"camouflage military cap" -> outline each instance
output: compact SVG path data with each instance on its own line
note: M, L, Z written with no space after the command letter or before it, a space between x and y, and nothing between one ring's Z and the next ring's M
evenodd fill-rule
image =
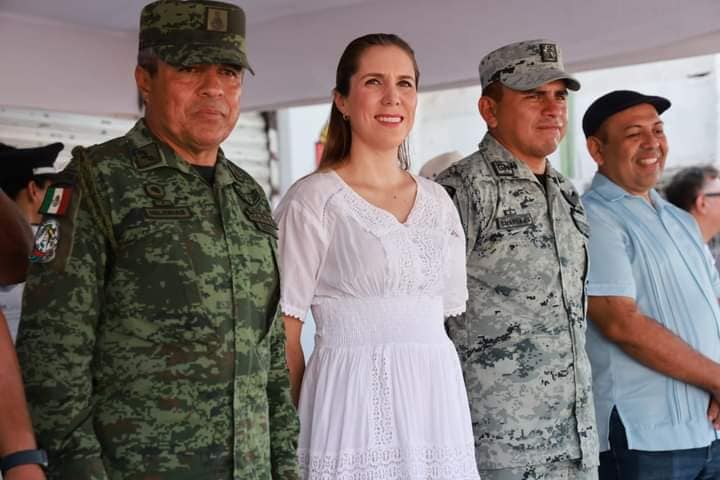
M481 84L483 89L492 82L499 81L508 88L521 91L531 90L551 81L564 79L570 90L579 90L580 84L575 78L565 72L560 48L556 43L549 40L540 39L513 43L499 48L486 55L480 63L479 69Z
M158 57L169 64L177 66L206 63L235 65L249 70L254 73L247 59L245 40L245 14L241 8L233 4L208 0L159 0L145 6L140 15L139 50L151 48Z

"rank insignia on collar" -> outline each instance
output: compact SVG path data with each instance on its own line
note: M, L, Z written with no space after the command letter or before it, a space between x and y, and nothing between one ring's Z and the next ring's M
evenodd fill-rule
M261 201L261 195L256 189L251 187L244 184L240 184L236 183L234 186L236 193L240 196L243 201L252 207L255 207L259 205Z
M51 261L55 258L55 254L59 241L59 236L60 230L58 220L51 218L41 224L36 233L32 252L29 259L33 263L47 263Z
M492 161L491 164L494 171L497 176L502 177L510 177L515 176L515 172L516 166L513 162L507 161Z
M50 186L46 192L43 202L40 207L38 213L45 215L51 215L62 216L66 213L71 201L72 193L72 187Z
M133 158L133 163L139 171L143 171L165 163L164 162L156 144L151 143L132 152Z

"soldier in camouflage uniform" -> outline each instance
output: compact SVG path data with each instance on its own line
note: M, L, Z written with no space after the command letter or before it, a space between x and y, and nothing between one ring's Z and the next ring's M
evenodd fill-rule
M76 181L60 190L36 236L17 346L39 445L49 450L51 479L243 480L297 478L296 444L298 421L291 402L285 357L283 323L278 318L279 279L275 254L277 232L263 191L249 175L228 161L218 147L237 123L244 70L249 69L244 46L245 15L239 7L221 2L163 0L145 6L140 19L140 46L136 79L146 106L145 116L124 136L87 149L77 148L69 168Z
M448 333L457 345L463 366L475 433L476 457L483 480L597 478L598 451L589 362L585 352L585 286L588 229L579 196L571 183L552 167L545 157L554 151L565 133L567 118L567 89L579 90L579 83L564 71L560 49L551 41L539 40L514 43L489 53L479 65L483 93L478 107L489 128L477 151L440 174L438 181L445 186L458 208L467 238L467 268L470 297L466 314L448 320Z

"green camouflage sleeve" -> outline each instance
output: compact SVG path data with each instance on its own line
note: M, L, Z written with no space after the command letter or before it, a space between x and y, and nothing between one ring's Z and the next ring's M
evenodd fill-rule
M39 445L49 453L49 479L101 480L108 478L101 459L101 448L93 429L93 382L91 370L97 325L99 321L106 260L104 236L97 229L87 207L87 202L79 188L73 188L68 213L63 216L46 216L35 239L34 256L39 249L48 255L33 259L24 292L21 324L17 344L17 352L23 372L27 398ZM45 236L46 244L40 244L40 232L46 224L52 224L57 237Z
M297 456L297 440L299 433L299 424L296 411L291 401L289 377L285 354L285 328L279 311L270 330L270 367L267 390L269 406L272 477L277 480L294 480L300 478Z

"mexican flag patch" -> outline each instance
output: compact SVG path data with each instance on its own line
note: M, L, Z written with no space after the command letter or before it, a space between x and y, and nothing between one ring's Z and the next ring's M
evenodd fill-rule
M39 210L39 214L44 214L60 216L64 216L69 206L72 194L72 187L65 187L53 186L48 189L45 195L43 202Z

